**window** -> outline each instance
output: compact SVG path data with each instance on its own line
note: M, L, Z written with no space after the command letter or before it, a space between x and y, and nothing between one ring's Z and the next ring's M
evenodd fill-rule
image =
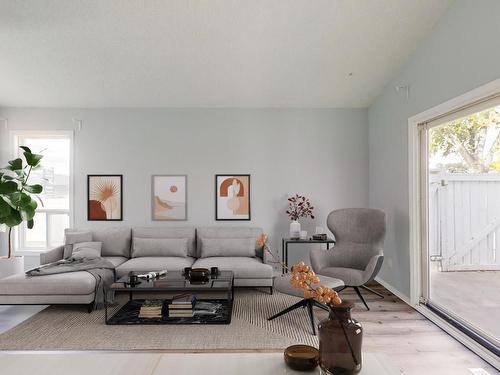
M43 192L39 195L44 205L39 204L34 220L34 229L28 229L25 223L19 226L16 238L16 250L42 250L62 245L64 241L64 229L70 227L72 220L72 194L73 190L72 177L72 132L46 132L26 131L14 133L14 152L19 156L22 152L18 147L23 145L28 147L35 153L41 153L43 157L40 168L32 171L30 177L30 184L37 183L43 185Z

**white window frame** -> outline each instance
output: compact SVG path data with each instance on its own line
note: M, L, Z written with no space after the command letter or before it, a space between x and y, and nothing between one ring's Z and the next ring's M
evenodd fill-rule
M423 163L427 163L427 142L421 134L422 130L422 124L428 123L438 118L443 118L452 112L457 112L474 104L496 95L500 92L500 79L493 81L412 117L408 119L408 159L409 199L410 281L410 305L460 342L494 366L498 368L500 361L490 352L422 304L422 297L427 295L427 268L422 264L427 250L426 242L425 223L427 213L426 200L422 193L426 195L426 176L421 176Z
M23 246L22 241L22 231L26 230L22 224L15 228L13 245L14 249L14 255L19 256L36 254L47 250L51 248L50 243L50 214L56 214L67 213L69 217L69 226L73 228L74 222L74 136L74 131L70 130L49 130L45 131L35 130L11 130L9 138L11 141L11 157L16 158L20 156L19 147L19 138L26 137L57 137L70 139L70 156L69 167L70 171L69 186L69 209L49 209L39 206L36 212L46 213L46 230L47 246L40 248L28 248Z

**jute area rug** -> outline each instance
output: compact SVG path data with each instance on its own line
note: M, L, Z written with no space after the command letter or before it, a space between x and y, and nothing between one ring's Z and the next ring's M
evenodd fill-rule
M108 326L104 324L104 311L96 311L90 314L81 306L51 306L18 325L0 336L0 350L162 350L217 350L221 349L232 350L280 350L297 343L309 344L318 347L318 338L312 335L309 319L306 309L300 309L271 321L266 318L297 302L298 298L278 293L270 295L259 290L236 290L231 325L172 325ZM326 312L317 309L316 317L320 319L326 318ZM122 295L117 298L118 303L123 303L126 297Z

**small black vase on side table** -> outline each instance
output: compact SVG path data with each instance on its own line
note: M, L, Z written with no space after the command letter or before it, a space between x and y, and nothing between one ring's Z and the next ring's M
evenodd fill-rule
M327 374L344 375L356 374L361 371L362 363L361 346L362 348L362 328L361 324L351 317L351 310L354 304L349 301L345 301L340 305L334 306L330 308L329 318L321 322L318 327L319 333L320 366Z

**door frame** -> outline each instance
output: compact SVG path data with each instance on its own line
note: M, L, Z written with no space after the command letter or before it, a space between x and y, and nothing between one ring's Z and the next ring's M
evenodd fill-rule
M500 79L497 79L409 118L408 123L408 155L409 209L409 238L410 260L410 302L412 306L444 330L495 367L500 368L500 361L490 352L422 304L422 299L426 295L428 268L423 264L423 260L427 253L427 227L425 223L427 215L426 198L428 189L426 183L427 179L425 165L428 161L427 154L427 142L422 133L426 133L421 125L435 119L487 98L500 92Z

